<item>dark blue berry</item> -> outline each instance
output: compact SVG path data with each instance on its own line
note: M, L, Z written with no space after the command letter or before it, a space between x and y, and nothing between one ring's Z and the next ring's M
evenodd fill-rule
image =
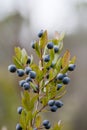
M68 70L70 71L74 71L74 70L76 66L75 64L69 64Z
M55 45L54 47L54 51L56 54L59 50L58 46Z
M49 106L53 106L55 104L55 100L49 100L48 103Z
M26 83L23 84L24 90L29 90L30 86L30 84L26 82Z
M30 78L35 79L36 77L36 72L34 71L30 71L29 76L30 74Z
M24 75L25 73L23 69L17 69L17 73L19 77L25 76Z
M65 85L69 84L70 80L70 78L68 77L64 77L62 81L64 85L65 83Z
M38 33L38 37L41 38L43 34L43 30L42 30Z
M34 50L35 48L36 41L32 41L31 46Z
M61 108L63 106L63 102L59 100L57 100L56 99L55 104L58 108Z
M53 42L49 42L47 45L48 50L49 49L52 49L54 45Z
M31 62L31 58L29 56L26 63L26 64L30 64Z
M61 90L59 89L64 85L60 84L57 84L57 90Z
M23 109L21 106L20 107L19 106L17 110L18 114L22 114L21 113Z
M45 129L50 129L51 128L51 124L49 122L47 126L45 126Z
M28 76L25 80L27 81L25 82L32 82L32 79L29 77Z
M26 81L25 80L21 80L20 82L19 80L19 86L23 87L23 85Z
M49 120L44 120L43 123L44 126L47 126L49 124Z
M13 64L12 64L8 66L8 70L12 73L16 72L16 70L17 70L15 65Z
M26 72L27 76L32 69L30 67L26 67L25 70L25 74Z
M50 60L50 56L49 55L45 55L43 58L43 59L45 62L49 62Z
M22 130L22 128L20 124L18 123L16 126L16 130Z
M56 105L54 105L50 107L50 109L52 112L56 112L58 108Z
M57 75L57 80L62 80L64 78L64 74L60 73Z

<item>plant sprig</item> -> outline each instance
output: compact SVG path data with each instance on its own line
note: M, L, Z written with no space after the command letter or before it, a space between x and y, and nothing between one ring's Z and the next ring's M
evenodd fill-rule
M64 105L60 99L65 95L66 91L66 85L68 85L70 81L70 79L68 76L68 72L74 70L76 65L75 64L76 57L75 56L71 59L70 53L68 49L66 51L62 57L60 57L60 54L62 50L63 46L63 42L64 34L59 35L56 31L56 35L53 39L49 40L48 41L48 36L47 31L45 31L41 30L38 35L39 39L38 41L33 41L31 46L35 51L39 59L39 63L37 65L34 61L33 55L29 56L28 55L28 54L24 48L22 49L19 47L15 47L15 55L13 59L14 64L12 64L8 66L8 70L12 73L16 72L19 77L24 77L25 78L19 81L19 86L23 89L22 94L21 100L21 105L22 106L18 107L17 111L20 116L19 121L16 126L16 130L41 130L46 129L57 130L61 130L63 124L59 123L55 123L52 127L51 124L49 120L43 120L42 122L41 113L45 111L55 112Z

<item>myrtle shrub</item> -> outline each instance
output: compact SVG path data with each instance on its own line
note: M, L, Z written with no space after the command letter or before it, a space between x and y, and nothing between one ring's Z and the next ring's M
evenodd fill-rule
M39 59L38 63L36 64L32 55L30 56L29 56L24 48L22 49L19 47L15 47L15 56L13 56L13 62L15 63L8 66L8 70L12 73L16 73L18 77L24 77L19 81L19 85L22 89L21 100L21 106L18 107L17 111L19 115L19 120L16 126L16 130L42 130L46 129L55 130L60 130L62 129L62 125L59 120L59 122L57 122L52 126L50 121L47 119L42 120L42 116L41 113L46 112L55 112L63 106L63 102L60 100L64 95L66 92L66 87L69 83L70 82L70 78L68 76L68 72L72 71L74 70L76 65L75 64L76 57L71 58L69 50L66 50L66 51L63 56L60 56L63 46L63 42L64 34L58 34L56 31L56 34L54 38L49 40L48 37L47 31L45 31L41 30L38 35L38 41L33 41L31 45L32 48L36 53Z

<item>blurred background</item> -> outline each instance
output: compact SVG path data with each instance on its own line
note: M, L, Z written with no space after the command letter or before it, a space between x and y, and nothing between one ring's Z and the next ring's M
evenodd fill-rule
M32 52L31 47L30 45L31 41L37 39L37 35L40 30L43 29L43 30L47 29L49 34L49 37L52 38L54 34L55 31L61 32L65 32L64 45L64 51L68 48L70 51L72 56L76 55L77 59L76 65L77 65L75 72L70 75L71 79L72 79L70 84L68 85L67 90L67 94L61 99L64 103L64 107L59 110L57 114L48 115L44 115L46 118L51 119L52 122L56 121L61 119L64 125L64 130L87 130L87 115L86 117L87 109L87 88L86 84L87 80L87 57L86 59L87 53L87 0L4 0L0 0L0 129L3 130L15 130L15 126L18 120L18 116L16 111L18 106L20 105L20 94L18 84L18 80L16 76L9 73L7 69L8 65L12 63L12 57L14 53L14 47L17 46L24 47L30 55Z

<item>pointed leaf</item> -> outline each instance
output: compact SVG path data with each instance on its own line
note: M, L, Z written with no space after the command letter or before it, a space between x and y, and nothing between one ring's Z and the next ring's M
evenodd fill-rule
M76 56L75 56L71 59L70 63L73 64L74 64L76 60Z
M36 122L35 123L37 128L40 127L41 123L41 116L38 115L36 118Z
M62 68L63 68L69 64L70 57L70 53L69 50L67 50L64 55L62 59Z
M26 50L23 48L21 51L21 60L22 64L24 64L25 65L27 61L28 56Z
M40 39L39 43L40 41L40 48L43 49L47 43L48 41L47 31L45 31Z
M18 69L24 69L24 67L20 61L21 60L16 59L18 58L14 56L13 59L14 64L15 64Z
M21 57L21 51L20 47L15 47L14 52L15 50L15 54L18 60L19 59L20 61Z

